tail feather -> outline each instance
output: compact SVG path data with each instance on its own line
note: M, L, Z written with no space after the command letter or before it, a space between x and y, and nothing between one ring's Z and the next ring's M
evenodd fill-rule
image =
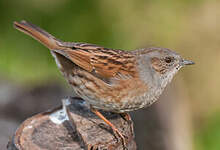
M40 28L35 25L32 24L26 21L23 21L19 22L14 22L14 27L19 30L23 32L28 35L29 35L43 44L47 47L52 50L57 50L57 49L61 50L65 48L61 46L60 46L61 41L58 40L53 36L47 32Z

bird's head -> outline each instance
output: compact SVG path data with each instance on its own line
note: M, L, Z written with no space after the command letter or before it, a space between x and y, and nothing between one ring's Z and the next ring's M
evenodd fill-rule
M151 48L145 49L139 51L140 61L139 65L141 63L145 65L145 67L148 66L146 71L150 71L152 76L156 76L160 78L162 81L162 83L165 87L167 83L171 81L173 77L178 71L181 68L187 65L191 65L195 63L191 61L183 59L180 55L173 51L165 48L160 48L155 47Z

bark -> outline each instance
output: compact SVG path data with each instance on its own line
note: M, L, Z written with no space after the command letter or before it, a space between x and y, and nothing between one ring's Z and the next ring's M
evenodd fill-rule
M85 104L84 101L78 98L68 98L68 100L65 100L66 103L64 109L61 107L56 108L46 112L38 114L34 116L29 118L23 122L17 130L12 139L8 144L8 150L43 150L56 150L60 149L64 150L81 150L85 149L90 150L100 150L104 149L113 150L119 150L123 149L121 139L112 132L111 128L107 125L100 119L91 112ZM102 112L106 118L116 126L126 137L126 145L127 149L132 150L136 150L136 144L134 140L133 123L127 121L118 114L111 113L107 112Z

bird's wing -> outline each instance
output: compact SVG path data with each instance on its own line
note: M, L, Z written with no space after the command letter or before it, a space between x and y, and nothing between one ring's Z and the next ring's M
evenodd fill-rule
M72 61L84 69L99 76L100 77L107 79L112 79L134 77L136 72L136 63L135 58L131 53L120 50L116 50L108 49L94 45L82 43L75 43L75 46L70 49L65 51L65 52Z
M133 54L125 51L108 49L98 46L91 44L83 43L63 42L57 39L53 36L47 32L40 28L26 21L22 21L20 22L14 22L14 27L19 30L31 36L43 44L51 50L64 56L85 70L92 73L100 78L106 79L108 80L135 77L137 72L136 67L136 62Z

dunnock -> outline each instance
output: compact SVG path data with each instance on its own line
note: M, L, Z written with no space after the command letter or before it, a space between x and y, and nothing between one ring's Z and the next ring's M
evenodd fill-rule
M124 113L142 108L150 105L157 100L166 86L182 66L194 64L193 61L185 60L178 54L168 49L155 47L141 49L130 51L114 50L91 44L70 42L63 42L57 39L45 31L34 25L25 21L15 22L14 23L15 28L31 36L49 48L56 61L58 67L61 71L66 79L72 87L74 91L79 97L83 98L90 107L92 111L102 119L121 137L124 143L124 137L113 124L106 119L97 109L118 113Z

